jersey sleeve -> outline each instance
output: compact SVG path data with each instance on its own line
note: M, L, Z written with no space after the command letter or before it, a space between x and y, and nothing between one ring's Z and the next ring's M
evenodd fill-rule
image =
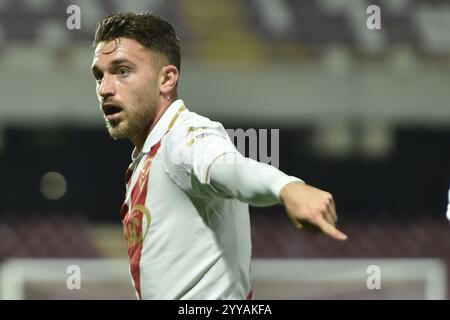
M197 124L183 125L177 127L164 139L163 164L166 172L178 186L188 193L195 193L207 195L208 191L214 194L216 193L214 189L210 184L210 171L212 163L221 156L228 153L239 153L232 142L223 126L220 123L207 120Z
M280 194L283 187L292 182L304 183L303 180L293 176L289 176L273 166L253 160L254 159L246 158L239 154L225 155L228 159L222 162L222 155L211 167L211 183L217 191L226 196L238 199L242 202L248 203L254 206L268 206L276 204L281 204Z

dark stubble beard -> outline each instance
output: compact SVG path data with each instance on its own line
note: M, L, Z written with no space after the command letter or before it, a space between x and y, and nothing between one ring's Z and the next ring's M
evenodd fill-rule
M106 127L111 137L115 140L123 139L127 138L131 139L135 137L145 136L149 133L148 130L150 126L154 113L155 108L151 106L147 106L146 108L137 108L135 112L129 112L124 109L122 110L125 119L120 122L116 124L112 123L105 117L105 121Z

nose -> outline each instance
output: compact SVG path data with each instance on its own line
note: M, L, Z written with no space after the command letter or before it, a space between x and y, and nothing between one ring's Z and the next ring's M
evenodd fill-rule
M98 85L97 90L98 94L101 98L105 99L111 96L114 96L115 92L114 84L113 79L105 75L101 80L101 81Z

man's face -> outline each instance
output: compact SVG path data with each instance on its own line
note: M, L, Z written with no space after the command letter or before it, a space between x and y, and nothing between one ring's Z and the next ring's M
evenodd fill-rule
M150 126L160 94L159 90L158 75L159 71L156 54L146 48L136 41L128 38L120 38L115 40L99 43L95 50L92 67L92 71L97 83L96 88L97 94L109 134L115 139L136 137L148 134L148 130Z

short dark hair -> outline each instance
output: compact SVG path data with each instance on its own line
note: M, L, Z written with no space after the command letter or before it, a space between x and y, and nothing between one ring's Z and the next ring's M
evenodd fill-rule
M170 64L175 65L179 71L181 64L179 40L172 25L167 21L160 17L151 13L146 12L141 14L129 13L115 13L107 16L97 23L93 45L94 48L101 42L114 40L120 37L129 38L135 40L147 48L165 56Z

